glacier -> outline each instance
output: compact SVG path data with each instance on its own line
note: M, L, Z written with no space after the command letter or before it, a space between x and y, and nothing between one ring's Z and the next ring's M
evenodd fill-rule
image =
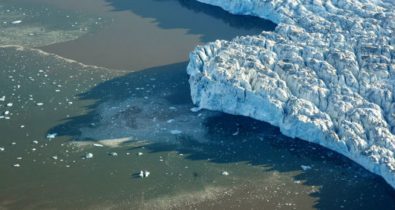
M190 55L190 60L187 68L193 103L200 108L225 112L230 114L241 115L264 121L278 127L284 135L316 143L340 153L361 165L372 172L381 176L395 189L395 29L395 2L390 0L197 0L203 3L218 6L234 14L251 15L270 20L278 24L274 32L263 32L258 35L237 37L230 41L220 40L197 47Z

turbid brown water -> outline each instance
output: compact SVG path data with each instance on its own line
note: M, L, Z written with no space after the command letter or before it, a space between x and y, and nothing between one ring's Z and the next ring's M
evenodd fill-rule
M4 27L0 51L0 97L5 96L4 101L0 101L0 147L5 148L0 153L0 209L234 209L395 209L395 192L381 179L343 157L321 147L282 136L276 127L246 118L205 111L191 112L193 105L190 100L186 69L188 52L197 44L220 39L230 39L238 35L256 34L263 30L273 30L272 23L249 17L232 16L217 8L186 0L68 0L24 0L1 1L0 14L7 22L0 26ZM150 171L150 177L139 178L140 169ZM56 138L48 139L46 134L56 134ZM30 47L4 46L8 44L22 45ZM9 24L16 20L22 20L21 24ZM86 159L87 153L92 153L94 158ZM15 31L22 35L15 36Z

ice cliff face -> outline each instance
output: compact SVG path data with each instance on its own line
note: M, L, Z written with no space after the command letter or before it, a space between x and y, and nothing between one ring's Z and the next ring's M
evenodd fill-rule
M278 24L275 32L264 32L255 36L238 37L231 41L218 41L197 47L190 55L190 62L188 67L192 99L198 107L251 117L278 126L283 134L316 143L343 154L371 171L380 175L395 189L395 28L395 5L394 1L368 0L234 0L198 0L202 2L219 6L232 13L253 15L268 19Z

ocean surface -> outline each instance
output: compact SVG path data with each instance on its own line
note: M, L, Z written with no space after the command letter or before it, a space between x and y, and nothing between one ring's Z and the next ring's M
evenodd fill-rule
M203 110L194 110L190 97L187 73L188 54L197 45L218 39L231 39L236 36L257 34L263 31L274 30L275 24L258 18L232 15L218 8L187 0L0 0L0 209L234 209L395 209L395 191L380 178L340 155L319 146L283 136L276 127L252 119ZM150 171L150 176L141 179L139 171Z

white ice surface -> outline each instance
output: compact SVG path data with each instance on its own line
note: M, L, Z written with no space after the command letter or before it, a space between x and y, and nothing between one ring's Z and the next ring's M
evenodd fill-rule
M293 138L297 137L323 146L341 153L373 172L382 176L395 189L395 11L395 1L365 0L331 0L327 1L311 0L197 0L204 3L219 6L232 13L258 16L272 21L278 24L274 32L264 32L255 36L238 37L231 41L216 41L203 46L199 46L190 55L190 62L188 66L192 99L199 108L222 111L227 113L248 116L278 126L283 134Z

